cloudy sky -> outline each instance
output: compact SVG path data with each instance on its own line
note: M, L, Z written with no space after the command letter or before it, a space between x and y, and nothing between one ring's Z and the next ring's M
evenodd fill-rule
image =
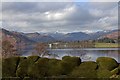
M9 30L23 32L60 32L64 33L73 32L78 32L80 31L90 33L88 32L93 32L102 30L106 30L117 29L118 27L118 3L116 2L3 2L2 5L2 11L0 14L1 15L2 13L2 19L0 19L2 22L2 27Z

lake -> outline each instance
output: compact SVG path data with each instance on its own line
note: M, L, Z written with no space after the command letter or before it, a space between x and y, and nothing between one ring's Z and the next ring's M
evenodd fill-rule
M111 57L115 59L119 62L120 62L120 58L119 60L120 56L120 52L119 54L120 49L116 48L83 48L79 49L48 49L49 53L49 56L47 55L44 56L50 58L62 59L63 56L76 56L81 58L83 62L84 61L94 61L99 57L105 56L106 57ZM22 56L29 56L33 54L31 53L35 53L35 51L31 49L29 50L25 50L22 52Z

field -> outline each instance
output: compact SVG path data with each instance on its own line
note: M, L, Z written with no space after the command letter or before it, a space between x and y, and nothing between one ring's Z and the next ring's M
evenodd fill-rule
M120 44L116 43L95 43L95 47L98 48L115 48L119 47Z

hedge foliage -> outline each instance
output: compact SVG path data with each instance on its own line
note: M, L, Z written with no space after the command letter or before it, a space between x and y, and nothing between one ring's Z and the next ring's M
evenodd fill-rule
M113 75L112 74L109 70L105 69L101 70L98 70L97 73L98 78L109 78Z
M75 68L70 75L70 76L74 77L78 77L89 78L95 78L97 76L96 71L97 73L96 68L97 70L97 64L95 62L89 61L88 62L84 62L79 65L79 67Z
M10 57L12 58L7 58L2 60L2 76L5 77L15 77L16 75L17 66L18 66L20 59L19 57Z
M62 71L62 75L66 75L70 73L74 68L80 65L81 61L82 60L78 57L76 57L64 56L62 59L62 60L59 65L60 65L61 71Z
M16 76L18 77L22 77L22 78L26 76L28 76L28 72L29 66L30 68L32 64L33 65L35 61L37 61L39 58L39 56L30 56L26 58L25 57L21 57L20 60L21 60L19 64L18 65L16 72Z
M100 57L98 58L97 58L96 62L98 63L99 69L106 69L110 71L119 66L119 65L116 60L112 59L114 58L106 57Z
M91 61L81 62L81 59L78 57L63 56L62 60L55 59L41 58L38 56L30 56L28 57L16 57L6 58L2 60L2 74L3 78L10 77L16 77L21 78L25 80L29 79L30 78L34 79L38 78L49 77L63 77L84 78L98 78L102 79L107 78L120 78L120 66L113 58L103 57L99 57L96 61L96 62Z
M31 77L38 78L47 76L48 66L49 59L47 58L39 58L32 66L31 64L31 68L30 66L28 70L28 75Z

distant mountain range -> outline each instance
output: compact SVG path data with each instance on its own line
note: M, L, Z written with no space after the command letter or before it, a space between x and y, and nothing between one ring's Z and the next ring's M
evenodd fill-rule
M91 39L96 40L94 39L105 38L112 38L115 39L112 37L117 36L118 39L119 34L118 36L118 32L120 31L120 30L108 30L109 31L100 31L93 33L89 34ZM110 34L113 34L113 35L110 37L106 36L108 35L112 35ZM117 33L117 34L114 34L112 33Z
M76 41L80 40L78 41L87 40L95 40L101 38L106 38L104 37L115 39L119 37L118 32L120 32L120 30L103 31L99 31L94 33L87 34L82 32L76 32L64 34L62 33L56 33L58 32L54 33L36 33L38 32L32 33L22 33L18 32L10 31L4 29L0 29L2 30L2 33L0 33L4 36L2 37L9 36L11 37L9 38L10 40L12 36L15 40L16 38L16 42L18 43L22 42L20 43L29 43L44 42L48 42L61 40L64 41Z
M4 30L6 29L1 29L2 34L1 32L2 36L2 38L6 38L6 36L9 40L9 38L13 38L16 39L16 43L17 42L20 43L18 42L25 43L34 43L34 41L30 39L23 35L23 33L16 32L12 31Z
M25 36L29 39L36 42L48 42L55 41L55 38L50 35L37 33L27 33L23 35Z
M118 39L120 36L120 30L112 30L114 31L110 31L109 33L102 36L99 38L107 38L114 39Z
M62 40L67 41L77 41L80 40L78 41L87 40L90 38L89 34L88 34L81 32L76 32L72 33L69 33L64 35Z

